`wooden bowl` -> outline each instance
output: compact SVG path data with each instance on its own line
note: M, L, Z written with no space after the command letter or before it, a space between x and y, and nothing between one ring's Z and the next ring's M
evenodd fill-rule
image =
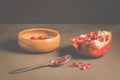
M20 32L18 36L18 43L21 48L30 52L48 52L54 50L59 47L60 41L60 33L58 31L50 29L44 28L33 28L31 29L27 29Z

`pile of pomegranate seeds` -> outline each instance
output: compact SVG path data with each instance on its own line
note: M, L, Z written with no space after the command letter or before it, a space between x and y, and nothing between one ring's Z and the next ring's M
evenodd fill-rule
M106 41L107 41L109 36L107 32L105 31L99 31L97 32L93 31L95 32L90 32L84 35L77 36L76 39L77 42L91 42L95 40L97 40L101 42Z
M87 64L85 65L80 62L81 63L75 64L77 63L72 63L68 66L73 67L77 67L81 69L82 70L90 69L92 66L91 64Z
M46 37L41 36L39 37L31 36L30 39L35 40L43 40L48 38Z
M73 42L77 42L77 44L81 43L79 44L84 43L96 43L94 44L100 48L105 45L108 40L110 35L109 36L109 32L105 31L97 31L99 32L94 31L92 32L88 32L90 33L79 35L81 36L76 36L74 40L73 38Z
M67 59L67 57L64 57L64 58L54 61L53 64L58 65L66 61Z

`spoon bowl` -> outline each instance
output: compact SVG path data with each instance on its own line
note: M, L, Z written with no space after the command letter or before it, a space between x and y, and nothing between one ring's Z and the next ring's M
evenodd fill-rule
M50 62L50 66L59 66L64 64L70 60L71 59L71 55L66 55L66 56L58 58L59 59L55 59ZM56 64L56 62L57 62L57 63Z

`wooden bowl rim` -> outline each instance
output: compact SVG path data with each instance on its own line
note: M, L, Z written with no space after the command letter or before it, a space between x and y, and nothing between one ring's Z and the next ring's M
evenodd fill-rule
M56 30L47 28L29 28L31 29L26 29L19 32L18 37L19 38L24 38L20 36L22 35L22 34L28 31L39 30L43 30L51 32L56 34L57 35L53 36L50 38L44 39L46 40L58 37L59 35L60 37L60 33ZM36 39L35 41L37 41Z

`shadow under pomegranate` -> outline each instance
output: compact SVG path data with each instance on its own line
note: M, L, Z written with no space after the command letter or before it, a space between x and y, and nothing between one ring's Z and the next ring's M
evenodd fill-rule
M92 58L94 57L87 57L77 53L76 49L71 45L69 45L58 49L58 54L59 56L63 56L68 54L72 55L72 58L75 59L96 59L96 57ZM100 58L99 56L98 58ZM102 56L101 55L101 57L102 57Z

